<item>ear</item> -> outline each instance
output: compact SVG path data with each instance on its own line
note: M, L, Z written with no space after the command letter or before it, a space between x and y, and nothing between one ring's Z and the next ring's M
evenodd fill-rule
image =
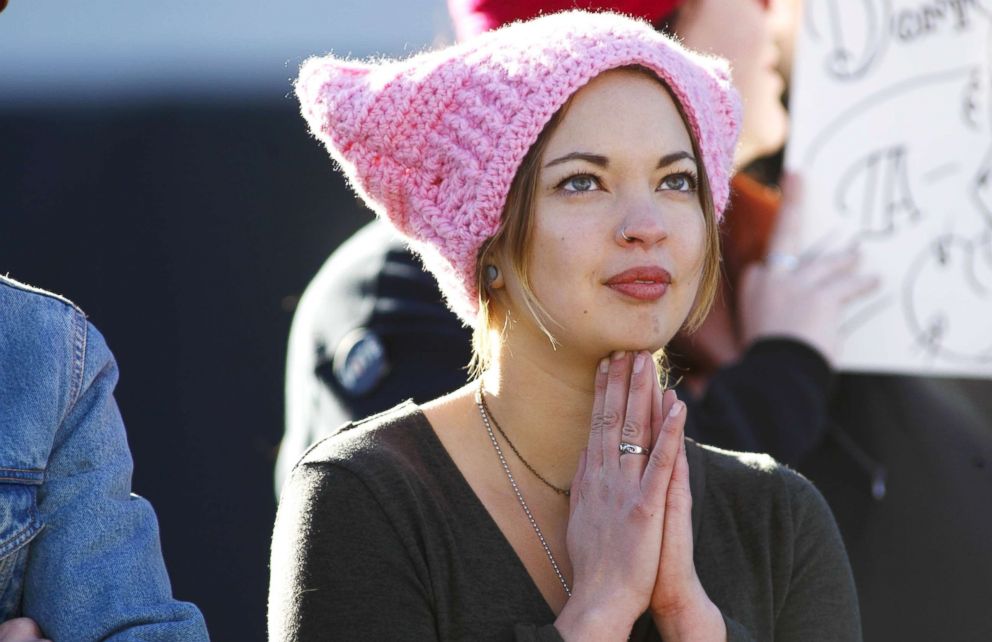
M504 272L502 268L496 261L490 260L485 265L483 271L484 285L490 292L505 288L505 283Z

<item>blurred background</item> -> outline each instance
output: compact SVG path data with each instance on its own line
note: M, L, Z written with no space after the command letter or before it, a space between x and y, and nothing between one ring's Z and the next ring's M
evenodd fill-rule
M314 53L402 55L452 38L444 0L284 0L280 3L177 0L156 3L110 0L70 3L10 0L0 19L0 273L67 296L83 308L106 337L119 362L121 379L117 392L135 461L134 491L150 499L159 515L164 552L177 598L195 602L204 613L213 640L264 641L269 541L275 510L272 469L282 429L284 360L287 335L297 298L328 254L370 217L333 169L325 151L307 133L290 88L301 59Z

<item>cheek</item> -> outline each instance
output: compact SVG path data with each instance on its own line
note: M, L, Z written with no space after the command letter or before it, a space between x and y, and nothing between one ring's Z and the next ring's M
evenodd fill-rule
M686 270L686 274L693 274L696 279L701 275L706 255L706 226L703 213L699 212L687 221L682 232L683 243L681 245L681 258Z
M560 270L567 269L564 267L579 263L584 253L592 250L597 240L602 237L603 230L596 226L597 217L582 215L569 216L553 213L547 216L538 216L535 221L531 242L532 246L531 256L536 260L542 260ZM541 252L534 252L539 248Z
M552 220L536 220L532 238L528 275L535 293L543 304L551 305L555 301L562 303L571 301L581 306L583 293L587 290L582 285L594 282L600 243L596 241L602 238L603 231L578 218L548 217Z

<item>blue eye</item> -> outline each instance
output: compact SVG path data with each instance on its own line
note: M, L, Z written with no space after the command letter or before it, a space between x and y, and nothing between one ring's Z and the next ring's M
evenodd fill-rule
M593 175L589 174L578 174L566 178L558 184L558 188L566 192L587 192L599 189L599 179Z
M696 190L697 186L697 178L690 172L681 172L667 175L661 182L660 188L667 190L683 192L691 192Z

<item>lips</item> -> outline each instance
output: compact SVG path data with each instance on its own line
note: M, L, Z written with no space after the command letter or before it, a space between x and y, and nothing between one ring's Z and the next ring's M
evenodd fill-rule
M660 299L666 292L672 280L669 272L658 266L640 266L623 271L609 278L604 284L621 294L643 301L652 301Z

